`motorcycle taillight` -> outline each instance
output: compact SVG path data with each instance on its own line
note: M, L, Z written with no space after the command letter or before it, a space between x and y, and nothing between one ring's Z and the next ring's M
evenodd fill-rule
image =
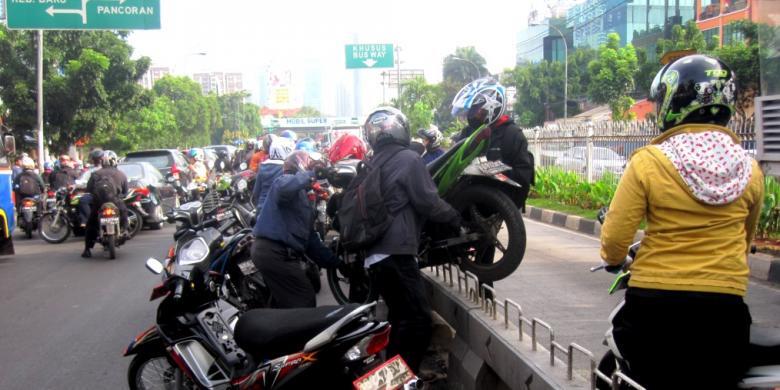
M35 206L35 201L31 199L25 199L23 202L23 207L31 207Z
M389 343L390 331L391 327L389 325L380 332L365 337L347 351L344 356L347 360L354 361L368 357L377 354L386 348Z
M178 179L179 177L180 170L175 163L171 166L171 174L172 174L174 178Z
M55 196L55 192L51 191L48 191L47 193L47 197L51 198Z
M150 192L151 191L147 188L143 187L137 187L139 188L134 188L133 191L134 191L138 194L144 196L149 196Z
M112 217L116 216L116 210L115 210L112 208L105 208L104 210L103 208L102 215L104 217Z

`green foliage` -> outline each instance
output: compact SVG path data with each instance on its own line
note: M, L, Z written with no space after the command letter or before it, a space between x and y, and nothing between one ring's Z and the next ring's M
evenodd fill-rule
M487 61L476 50L472 45L467 47L457 47L454 53L444 58L443 63L443 81L438 85L441 95L441 99L438 105L433 106L436 110L434 114L434 120L439 128L449 128L455 119L451 114L451 104L455 96L460 89L468 83L480 77L487 77L489 73L485 65Z
M564 170L557 167L544 167L536 170L535 186L532 188L531 197L550 199L566 205L577 206L584 209L597 209L608 206L617 187L617 178L606 172L597 182L589 183L580 177L576 172Z
M757 229L757 237L761 238L765 238L769 237L770 233L775 233L780 232L780 184L774 177L766 176L764 180L764 187L765 193L761 212Z
M392 100L392 104L406 115L409 120L412 133L414 133L421 128L427 128L434 122L434 109L442 104L442 93L439 85L429 84L421 77L404 82L400 98Z
M598 48L598 57L589 63L588 70L591 80L588 90L588 95L592 101L602 104L609 104L612 111L612 116L617 119L626 117L626 104L628 95L634 88L634 76L638 69L638 60L633 46L629 44L624 47L620 47L620 36L616 33L609 33L607 37L607 42Z
M318 110L312 107L308 106L302 106L299 111L294 114L293 117L298 118L303 118L320 117L323 115Z
M660 58L665 52L692 49L698 52L703 52L707 49L708 43L699 29L694 20L690 20L683 26L677 25L673 26L670 39L659 39L656 48L657 57Z

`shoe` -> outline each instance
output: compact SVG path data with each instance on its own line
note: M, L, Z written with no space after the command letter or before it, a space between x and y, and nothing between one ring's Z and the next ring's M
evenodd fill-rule
M82 252L81 257L86 258L91 258L92 254L91 255L91 250L88 248L87 248Z

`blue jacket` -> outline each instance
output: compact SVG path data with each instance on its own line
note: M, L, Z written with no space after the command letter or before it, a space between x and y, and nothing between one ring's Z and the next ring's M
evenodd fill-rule
M255 237L273 240L299 253L305 253L318 264L323 267L329 267L337 265L338 259L322 242L313 227L315 212L314 206L308 197L307 193L314 177L314 172L300 172L296 174L283 174L273 181L265 201L265 205L253 229Z
M423 162L427 165L428 164L435 160L439 157L442 156L445 152L443 149L439 148L429 151L427 151L422 157Z
M260 217L263 205L268 195L271 185L275 179L282 175L283 161L277 160L268 160L260 165L253 190L253 199L255 203L257 219Z

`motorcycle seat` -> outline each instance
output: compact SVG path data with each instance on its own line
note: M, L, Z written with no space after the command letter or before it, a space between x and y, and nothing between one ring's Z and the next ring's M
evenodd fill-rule
M322 331L360 306L355 304L340 306L325 306L313 308L283 309L255 309L248 311L240 317L235 327L234 336L239 347L257 359L270 359L301 351L306 343Z

